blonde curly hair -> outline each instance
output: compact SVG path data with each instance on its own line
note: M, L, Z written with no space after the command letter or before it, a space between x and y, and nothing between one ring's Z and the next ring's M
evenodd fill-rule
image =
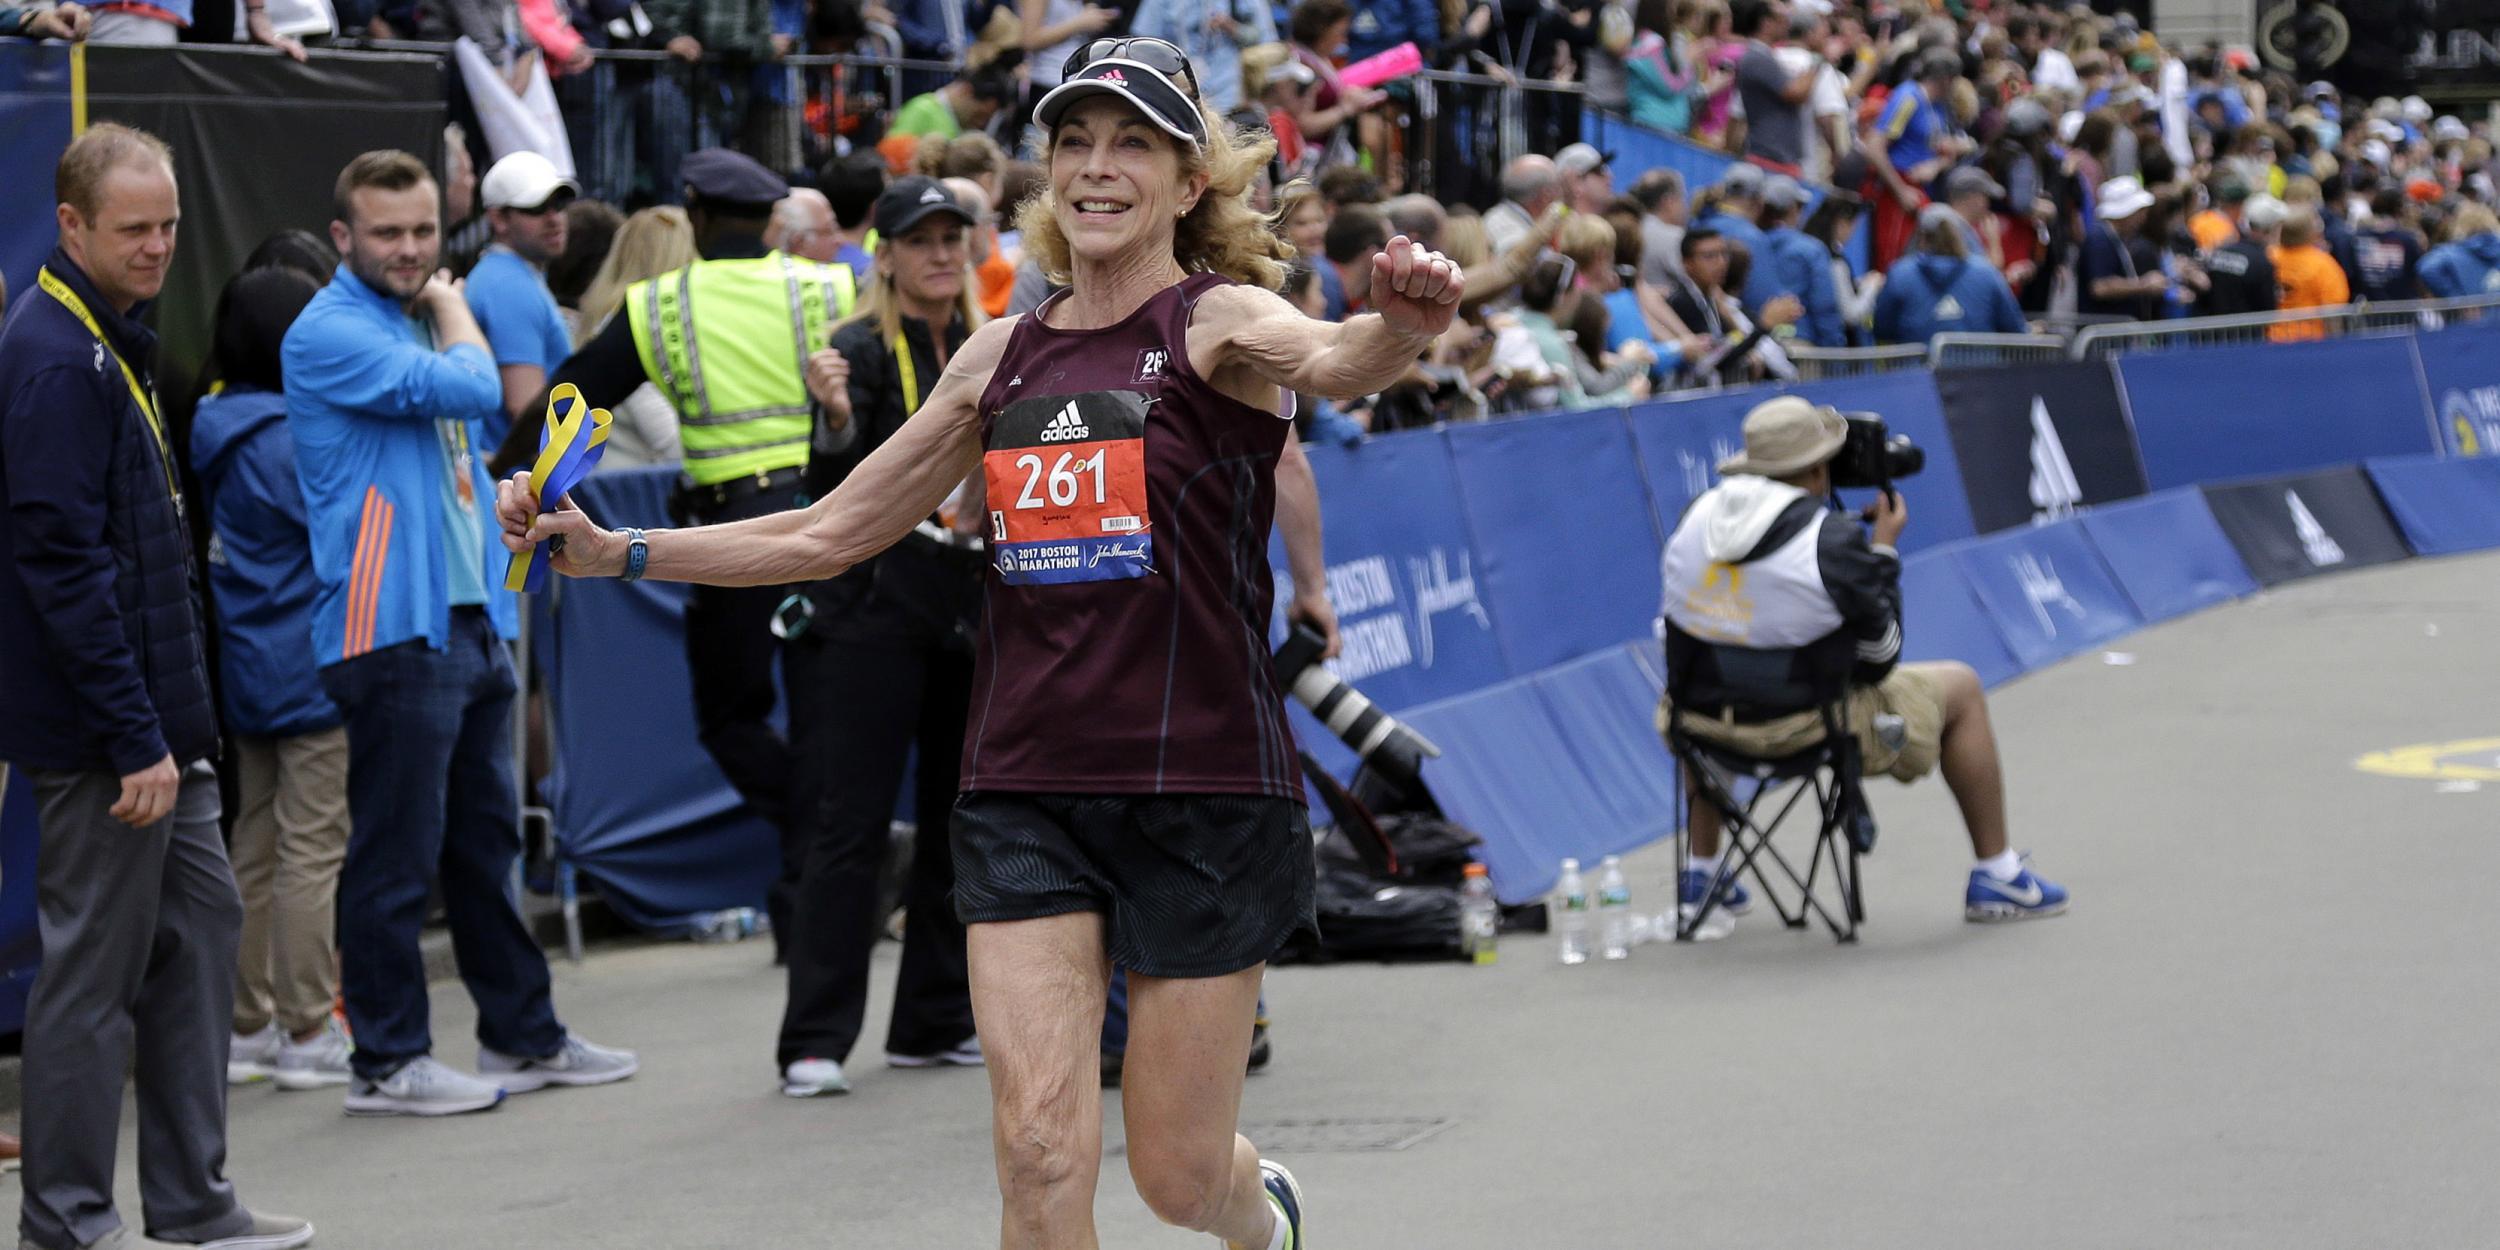
M1199 104L1208 139L1202 149L1175 140L1179 158L1178 176L1184 180L1203 170L1208 176L1208 187L1195 206L1176 223L1174 257L1187 272L1213 272L1241 284L1275 290L1281 287L1287 266L1298 254L1249 202L1253 186L1275 152L1274 139L1261 132L1244 132ZM1064 285L1072 280L1071 250L1053 212L1055 196L1045 181L1016 211L1025 251L1052 283ZM1056 144L1056 134L1047 139L1041 155L1046 164Z

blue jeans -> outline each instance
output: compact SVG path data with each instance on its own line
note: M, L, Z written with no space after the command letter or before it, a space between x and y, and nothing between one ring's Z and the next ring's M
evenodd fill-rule
M510 659L481 608L454 609L449 647L438 653L418 639L324 667L322 683L345 715L350 755L348 788L353 829L339 883L339 945L345 1006L355 1039L354 1066L359 1075L378 1080L433 1049L421 939L430 884L439 878L459 973L477 1005L479 1042L503 1054L542 1058L560 1049L566 1036L552 1009L548 964L506 893L521 843L510 731L516 680Z

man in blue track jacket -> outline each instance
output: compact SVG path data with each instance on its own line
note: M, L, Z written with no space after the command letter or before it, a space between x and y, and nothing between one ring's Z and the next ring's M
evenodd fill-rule
M435 1116L490 1109L508 1092L623 1080L637 1068L634 1056L570 1037L554 1016L547 962L504 891L520 845L510 722L518 682L504 643L515 635L515 600L503 587L504 553L477 500L492 491L476 441L481 425L502 412L497 366L459 287L438 274L440 230L437 186L422 162L403 152L359 155L339 177L331 234L344 263L287 332L281 359L319 589L310 637L325 689L344 714L349 738L350 841L339 887L341 982L355 1044L346 1107L350 1114ZM461 975L479 1010L480 1076L434 1060L420 936L431 881L439 879Z

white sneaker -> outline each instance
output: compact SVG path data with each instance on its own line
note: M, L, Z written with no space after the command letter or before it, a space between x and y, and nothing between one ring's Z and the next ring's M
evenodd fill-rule
M635 1075L639 1066L638 1058L633 1052L599 1046L569 1034L556 1054L542 1059L523 1058L481 1048L479 1064L480 1075L501 1085L507 1091L515 1094L535 1091L552 1086L592 1086L621 1081Z
M354 1078L350 1062L354 1046L334 1016L325 1021L322 1031L309 1041L299 1043L289 1037L282 1042L273 1065L274 1078L280 1088L299 1091L347 1084Z
M797 1098L844 1094L850 1091L849 1083L839 1063L831 1059L804 1058L788 1065L785 1069L783 1091L785 1096Z
M285 1034L274 1023L253 1034L234 1033L232 1037L227 1077L230 1085L247 1085L271 1079Z
M506 1095L503 1086L452 1069L430 1056L421 1056L379 1081L353 1077L344 1104L349 1115L389 1115L440 1116L487 1110L499 1104Z
M985 1067L985 1060L978 1037L974 1036L942 1052L925 1055L907 1055L888 1053L887 1060L890 1067L901 1069L920 1069L949 1066L964 1067Z

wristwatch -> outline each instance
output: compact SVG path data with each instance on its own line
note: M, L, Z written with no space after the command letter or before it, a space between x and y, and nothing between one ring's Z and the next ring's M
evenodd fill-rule
M627 539L629 546L625 567L620 574L620 580L627 582L637 581L643 576L648 557L648 545L645 531L639 528L625 527L619 531Z

